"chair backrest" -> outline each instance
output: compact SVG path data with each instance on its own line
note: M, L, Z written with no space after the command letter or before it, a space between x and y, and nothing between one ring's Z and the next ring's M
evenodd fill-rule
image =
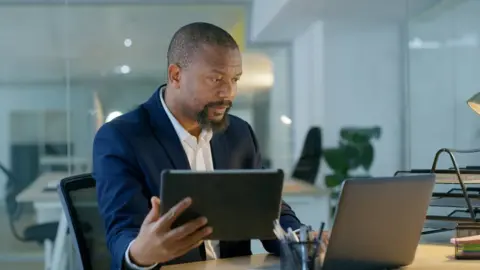
M18 232L15 226L15 221L17 221L21 214L23 209L22 205L17 202L16 197L21 191L17 184L17 180L11 171L7 169L4 165L0 163L0 171L6 175L7 179L6 187L5 192L5 200L9 222L9 226L12 233L15 238L20 241L25 241L24 237Z
M21 189L16 185L17 181L16 177L14 176L12 172L8 169L0 162L0 170L7 178L5 197L6 204L8 216L12 221L12 222L16 220L19 216L21 212L21 207L16 200L16 196L20 193Z
M69 224L69 229L72 236L76 251L78 261L84 270L110 269L111 256L107 247L103 220L99 214L98 205L96 197L96 184L91 174L82 174L62 179L58 187L58 191L60 195L64 211Z
M315 182L319 169L323 151L322 150L322 135L320 127L312 127L307 134L304 144L302 152L296 164L293 172L291 177L298 179L303 180L312 184Z

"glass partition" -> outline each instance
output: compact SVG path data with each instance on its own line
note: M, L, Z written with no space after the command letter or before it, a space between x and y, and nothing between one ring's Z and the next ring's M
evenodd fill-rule
M269 96L273 80L272 67L267 53L257 49L252 53L245 45L245 25L247 6L240 4L156 4L141 2L116 4L111 1L89 1L85 3L64 1L0 1L0 200L6 203L0 205L4 214L0 214L1 227L0 234L0 263L4 269L42 269L46 259L48 265L53 242L44 241L55 237L61 208L54 188L60 179L72 175L92 171L92 143L96 132L102 124L133 109L146 101L166 79L166 54L169 41L175 30L185 24L196 21L211 22L229 31L238 41L244 53L244 78L240 83L238 97L231 112L249 122L256 133L266 164L272 156L268 137L270 133L269 112L271 106ZM35 231L40 223L44 231Z

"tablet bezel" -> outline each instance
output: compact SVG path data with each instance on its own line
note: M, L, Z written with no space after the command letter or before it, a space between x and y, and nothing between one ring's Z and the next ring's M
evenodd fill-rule
M192 205L181 215L177 219L172 228L176 227L199 216L206 216L209 221L208 225L213 227L213 233L205 239L212 240L237 241L255 239L265 240L276 239L273 233L273 221L279 218L281 209L284 174L282 170L226 170L204 171L178 170L165 170L161 173L160 188L160 215L164 214L172 207L187 196L192 198ZM219 190L223 191L221 195Z

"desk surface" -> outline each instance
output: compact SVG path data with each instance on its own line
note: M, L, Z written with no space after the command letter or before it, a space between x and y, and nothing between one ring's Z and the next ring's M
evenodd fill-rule
M45 188L55 181L59 182L60 180L69 176L68 172L48 172L41 175L30 185L27 188L17 195L16 200L19 202L58 202L58 194L54 191L44 191ZM327 191L320 189L317 187L308 183L298 180L293 179L285 181L283 192L283 195L302 196L319 196L327 194Z
M425 245L423 244L418 247L414 263L402 269L433 269L437 270L466 269L480 269L480 261L468 261L456 260L450 257L453 255L454 250L453 246L431 245ZM217 260L170 266L161 268L164 270L221 270L260 269L263 267L278 265L278 258L262 254L248 257L241 257L229 259Z
M18 194L16 198L17 202L59 202L59 198L56 191L44 191L45 188L51 185L51 183L56 181L59 182L60 180L69 176L68 172L49 172L41 175L30 185L24 190Z

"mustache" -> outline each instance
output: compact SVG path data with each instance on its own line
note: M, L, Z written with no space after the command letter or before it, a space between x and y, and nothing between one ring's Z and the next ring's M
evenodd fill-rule
M220 101L212 102L208 103L205 107L212 107L221 106L225 106L229 108L233 106L232 101L226 100L222 100Z

